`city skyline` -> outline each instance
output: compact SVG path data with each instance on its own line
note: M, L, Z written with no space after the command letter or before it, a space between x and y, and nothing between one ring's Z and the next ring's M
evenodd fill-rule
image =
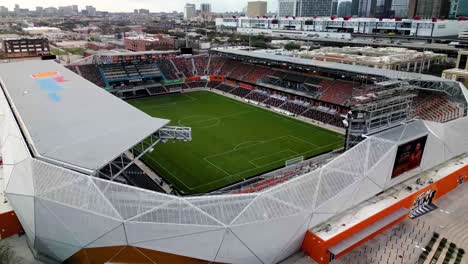
M19 4L21 8L27 8L30 10L34 10L37 6L46 7L55 7L73 5L78 5L79 9L84 9L85 5L90 5L96 7L98 11L123 12L131 12L135 9L139 9L141 8L148 9L152 12L171 12L175 11L182 12L186 3L191 3L196 4L198 10L201 3L207 3L211 4L213 12L226 12L241 11L246 7L249 0L231 1L200 0L194 0L190 1L184 0L175 0L162 3L157 1L147 0L121 0L117 2L110 0L92 1L94 0L80 0L76 1L66 0L24 0L18 1L0 0L0 6L4 6L12 10L13 10L15 4ZM268 12L277 12L277 0L266 0L268 3Z

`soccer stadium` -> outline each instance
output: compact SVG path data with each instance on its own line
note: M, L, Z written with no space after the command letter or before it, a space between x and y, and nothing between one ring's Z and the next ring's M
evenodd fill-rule
M432 203L468 180L468 141L463 139L468 128L466 88L458 82L408 71L397 71L277 55L237 48L221 48L199 55L181 55L174 51L131 52L123 50L105 51L64 67L52 61L30 61L0 65L1 103L1 142L6 193L37 257L67 263L137 262L142 263L277 263L301 249L318 263L330 263L403 219L419 217L433 210Z

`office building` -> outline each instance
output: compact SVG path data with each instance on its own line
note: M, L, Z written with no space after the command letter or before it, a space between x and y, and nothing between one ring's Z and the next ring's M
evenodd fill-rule
M449 17L450 18L454 18L462 16L468 16L468 0L451 0L450 6Z
M450 8L450 1L446 0L410 0L409 7L409 17L418 16L424 18L433 18L448 17Z
M350 1L342 1L344 2L340 2L338 6L337 15L340 17L351 16L352 14L352 2Z
M86 6L85 8L87 12L88 16L95 16L96 14L96 8L92 6Z
M352 16L358 16L359 6L359 0L352 0L351 13Z
M248 17L265 16L267 12L267 2L265 1L250 1L249 3L248 1L247 11L247 15Z
M191 4L187 3L184 8L184 19L187 20L191 19L191 18L196 16L196 8L195 4Z
M296 0L279 0L278 3L278 16L281 17L292 16L296 16L297 14L298 1Z
M332 13L332 0L299 0L298 3L298 16L304 17L321 16L330 16Z
M0 6L0 16L4 16L8 15L8 11L9 11L7 7L3 6Z
M339 4L338 0L332 0L332 11L331 15L334 16L336 16L338 11L338 2Z
M204 3L200 4L200 12L203 14L207 14L211 13L211 4L207 3Z
M405 18L407 18L409 9L408 7L409 5L409 1L407 0L393 0L392 3L391 7L391 11L394 17Z

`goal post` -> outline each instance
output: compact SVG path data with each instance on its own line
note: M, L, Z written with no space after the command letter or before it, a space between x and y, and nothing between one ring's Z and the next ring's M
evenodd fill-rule
M292 159L290 159L285 161L285 165L286 167L302 162L304 160L304 156L298 156L300 157L296 157Z

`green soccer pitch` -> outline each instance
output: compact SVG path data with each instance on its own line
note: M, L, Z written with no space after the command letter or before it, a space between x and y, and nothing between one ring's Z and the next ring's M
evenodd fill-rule
M129 101L129 103L152 116L171 120L170 125L179 126L187 126L192 128L192 142L172 141L158 144L153 152L144 156L143 161L174 185L176 189L185 194L206 193L229 185L247 178L285 166L285 161L302 156L308 158L343 146L343 136L310 124L303 122L213 93L205 91L142 98Z

